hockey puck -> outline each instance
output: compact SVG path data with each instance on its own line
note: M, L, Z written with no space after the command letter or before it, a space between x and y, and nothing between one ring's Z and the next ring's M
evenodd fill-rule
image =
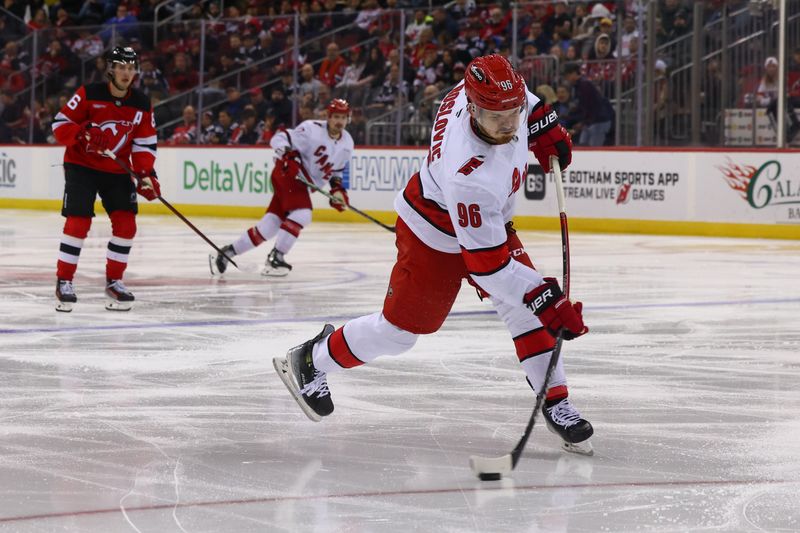
M503 477L501 473L481 473L477 475L481 481L492 481L499 480Z

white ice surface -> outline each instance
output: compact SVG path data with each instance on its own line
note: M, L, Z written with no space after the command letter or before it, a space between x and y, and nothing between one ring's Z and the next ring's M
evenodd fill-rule
M327 320L335 324L380 308L394 254L393 235L373 225L311 224L287 259L296 267L287 279L263 279L257 274L271 244L236 258L243 268L215 281L207 271L208 246L174 217L141 217L126 280L138 299L131 313L112 313L103 308L104 255L110 227L105 216L98 216L82 254L75 286L80 301L71 315L54 312L55 263L63 219L55 213L0 210L0 532L389 532L800 531L800 243L790 241L572 234L573 296L584 301L590 334L564 346L572 400L595 426L594 457L567 456L549 431L537 426L514 475L499 482L481 482L469 471L469 455L502 455L514 447L534 404L504 327L466 284L450 318L439 333L422 338L410 353L330 377L336 412L318 425L306 419L272 370L271 358L317 333ZM520 233L541 271L560 277L560 241L558 233ZM197 218L195 222L220 244L228 243L253 221Z

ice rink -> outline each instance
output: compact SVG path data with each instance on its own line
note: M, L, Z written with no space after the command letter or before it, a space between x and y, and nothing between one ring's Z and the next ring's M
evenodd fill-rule
M271 358L316 334L326 321L335 324L380 309L394 255L394 236L374 225L313 223L287 258L295 267L288 279L266 279L258 275L271 243L236 258L242 269L212 280L206 263L210 248L174 216L142 217L125 280L138 299L130 313L108 312L103 307L105 250L111 228L105 215L98 216L83 250L75 286L79 301L72 314L54 312L55 261L63 222L58 213L0 210L0 532L389 532L800 531L800 242L572 233L572 296L585 302L590 334L564 346L572 400L595 427L594 458L566 454L539 421L514 475L497 482L480 482L469 469L468 456L508 453L522 433L534 401L503 325L466 284L451 316L438 334L422 338L410 353L329 377L336 413L318 425L306 419L273 371ZM543 273L561 277L560 236L556 233L520 232L529 253ZM192 220L221 246L231 241L254 220L198 218Z

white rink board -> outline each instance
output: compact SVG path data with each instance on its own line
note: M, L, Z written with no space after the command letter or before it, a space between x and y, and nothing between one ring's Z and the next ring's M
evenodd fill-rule
M577 150L565 176L566 194L571 217L599 219L756 224L800 224L800 153L757 151L639 151L635 150L585 151ZM162 193L171 203L184 205L261 207L268 204L272 193L268 177L273 168L271 148L202 147L184 148L164 147L159 150L157 169L162 185ZM356 148L347 176L352 203L365 211L392 211L394 198L426 156L424 149ZM59 200L63 191L62 147L0 147L0 199ZM528 177L517 197L517 216L551 216L555 198L550 176L545 176L531 154ZM328 210L327 200L320 195L313 195L315 207Z

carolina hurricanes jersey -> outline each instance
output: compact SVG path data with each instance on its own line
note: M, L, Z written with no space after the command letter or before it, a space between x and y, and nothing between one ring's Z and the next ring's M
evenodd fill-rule
M311 177L314 184L321 188L334 176L340 177L345 167L350 161L354 146L353 138L346 130L342 130L342 136L337 140L332 139L328 134L326 121L316 120L306 120L293 129L282 130L274 135L271 140L271 146L276 152L276 157L280 157L285 151L294 150L299 152L303 165Z
M98 153L86 151L83 144L78 142L77 136L85 122L93 122L105 131L109 131L114 135L110 148L122 161L130 161L133 169L140 172L152 170L155 161L157 141L154 118L149 97L137 89L130 89L125 97L119 98L112 95L108 83L97 83L80 87L56 116L52 125L54 135L59 143L67 146L63 162L84 166L99 171L118 174L124 173L113 160Z
M462 253L471 278L494 297L513 305L521 304L525 294L542 283L542 276L531 268L512 260L506 243L507 237L505 225L513 217L514 195L527 175L528 149L527 115L540 100L527 90L527 113L520 112L517 137L507 144L493 145L482 140L473 130L467 105L463 81L454 87L443 100L434 120L429 151L420 171L412 177L406 187L395 199L395 210L419 239L432 248L445 253Z

